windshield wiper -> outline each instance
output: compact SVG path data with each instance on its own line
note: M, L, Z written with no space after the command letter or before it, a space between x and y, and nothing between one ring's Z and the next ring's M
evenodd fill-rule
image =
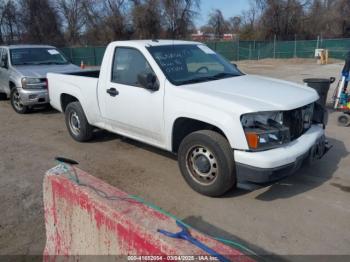
M187 84L203 82L213 80L218 80L223 78L239 76L235 74L222 72L211 76L207 76L198 78L191 79L182 81L180 84Z
M52 64L56 65L60 65L67 64L66 62L55 62L51 61L49 62L38 62L34 64L39 65L54 65Z
M220 79L229 77L233 77L238 76L238 75L230 73L223 72L216 74L210 77L217 79Z
M14 66L23 65L34 65L34 63L32 62L21 62L13 64Z
M203 82L211 80L218 80L215 78L213 78L209 76L207 77L203 77L197 78L186 80L180 82L181 85L186 84L196 83Z

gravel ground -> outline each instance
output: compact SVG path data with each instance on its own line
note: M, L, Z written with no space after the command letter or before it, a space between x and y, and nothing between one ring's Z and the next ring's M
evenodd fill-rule
M0 254L42 254L45 242L45 234L42 195L42 182L45 171L55 165L54 157L59 155L78 160L82 169L127 192L138 195L152 202L205 232L230 239L241 241L261 254L297 255L318 254L350 254L350 157L348 153L350 149L350 129L336 126L336 118L339 113L331 111L327 135L333 148L324 158L311 168L305 167L295 174L273 185L252 191L240 189L231 192L219 199L210 198L197 194L186 185L180 174L175 158L170 154L134 141L103 131L99 132L95 140L89 143L81 144L73 141L66 130L63 115L51 110L46 110L24 115L17 115L12 109L8 101L0 101L0 211ZM321 67L313 62L301 60L277 61L268 60L259 62L253 61L237 63L245 72L269 76L301 83L303 78L338 76L342 66L339 62Z

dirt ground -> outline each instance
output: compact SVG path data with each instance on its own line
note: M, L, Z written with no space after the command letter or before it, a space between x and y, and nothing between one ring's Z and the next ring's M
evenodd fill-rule
M350 254L350 128L337 127L336 122L337 112L330 111L330 119L326 134L334 148L313 167L305 167L295 174L273 185L252 191L240 189L231 192L219 199L210 198L197 194L186 185L180 174L175 157L167 153L128 139L102 131L98 133L96 139L89 143L81 144L73 141L66 130L63 115L51 110L41 111L25 115L18 115L12 109L8 101L0 101L0 254L42 254L45 242L45 234L42 195L42 184L44 172L55 165L54 156L63 156L78 160L81 168L105 181L130 193L138 195L172 213L188 223L209 234L229 239L241 241L261 254L299 255L314 254ZM238 63L241 69L246 72L284 79L301 83L303 78L339 76L342 65L338 63L322 66L318 65L313 61L269 61L251 61Z

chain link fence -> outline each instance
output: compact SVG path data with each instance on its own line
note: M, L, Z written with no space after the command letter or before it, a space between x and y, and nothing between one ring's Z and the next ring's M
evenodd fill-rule
M222 55L230 61L249 60L257 60L269 58L281 59L294 58L314 58L316 48L329 49L329 58L344 59L346 53L350 51L350 39L320 39L318 40L308 40L286 41L212 41L204 43L211 48ZM97 66L101 64L106 47L65 47L60 50L75 64L79 65L83 61L85 65L92 66Z
M206 44L228 59L233 61L246 60L257 60L269 58L281 59L294 58L314 58L315 54L315 49L328 49L330 58L340 59L344 59L346 53L350 51L350 39L326 39L321 40L309 40L287 41L245 41L223 42L210 42Z

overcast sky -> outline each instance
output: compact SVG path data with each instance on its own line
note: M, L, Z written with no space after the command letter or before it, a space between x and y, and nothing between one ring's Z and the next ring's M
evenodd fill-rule
M196 26L200 27L201 26L206 24L208 20L208 14L214 9L220 9L222 12L225 18L228 18L237 15L241 14L242 11L248 9L249 7L249 0L202 0L201 3L201 9L200 14L196 20Z

